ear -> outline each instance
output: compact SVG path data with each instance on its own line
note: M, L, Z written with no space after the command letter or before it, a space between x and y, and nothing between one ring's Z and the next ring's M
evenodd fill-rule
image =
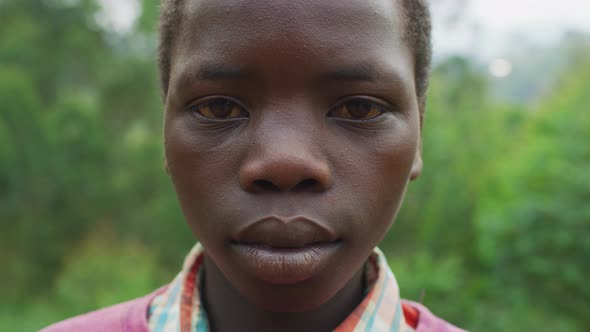
M422 133L424 113L424 108L423 102L419 109L419 131L418 144L415 156L410 175L410 180L412 181L416 179L421 174L423 166L422 151Z
M423 163L421 153L421 141L420 144L418 148L417 149L413 165L411 171L410 176L410 180L412 181L416 179L420 175L422 171Z
M164 169L165 171L169 176L170 172L167 159L165 157L164 162Z

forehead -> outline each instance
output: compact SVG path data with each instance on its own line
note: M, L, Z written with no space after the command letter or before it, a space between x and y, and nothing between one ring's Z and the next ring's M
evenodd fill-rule
M271 1L265 0L185 0L181 11L184 17L183 21L203 22L213 18L216 22L216 26L239 23L248 23L247 27L259 27L263 25L278 30L298 28L310 23L320 23L324 26L340 29L372 22L390 24L399 21L401 17L396 0L275 0Z
M182 9L182 23L172 55L172 81L190 68L205 63L236 63L269 67L275 66L291 72L283 74L296 75L296 68L317 69L351 65L357 63L369 64L378 70L394 72L398 78L413 82L413 64L411 53L403 39L404 26L402 12L397 0L186 0Z

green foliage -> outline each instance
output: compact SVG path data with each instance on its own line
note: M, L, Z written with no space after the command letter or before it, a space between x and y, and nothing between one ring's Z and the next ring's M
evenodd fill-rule
M0 263L4 267L0 282L0 331L29 331L72 315L144 294L172 279L194 239L183 219L163 164L161 136L162 109L155 64L154 26L158 11L158 0L142 0L143 10L135 30L122 36L106 31L96 23L97 3L92 0L0 0ZM570 49L571 57L560 62L570 63L549 92L532 105L498 104L490 95L488 81L468 59L451 58L435 67L424 124L423 145L424 173L411 185L397 222L381 245L398 279L403 297L423 301L431 310L458 325L478 331L582 331L590 329L590 319L586 314L590 296L590 286L584 281L590 273L590 206L590 151L586 142L590 142L590 93L590 51L587 46Z
M95 309L144 295L146 289L155 289L163 284L158 265L156 255L144 245L135 240L129 241L122 241L105 231L97 231L80 243L80 247L65 257L64 269L58 273L55 285L55 291L61 305L69 312L76 314L87 312Z
M76 245L64 258L64 264L53 285L44 282L43 286L52 290L48 296L33 297L27 301L25 311L9 303L0 306L0 331L35 331L54 322L76 314L80 314L115 303L121 302L144 295L147 290L152 290L164 284L165 279L158 263L157 254L151 249L137 240L125 240L113 235L112 231L103 227L94 230L89 237L78 240ZM42 272L38 268L36 272Z
M0 216L2 231L0 263L10 267L1 276L0 292L7 303L23 303L26 307L39 294L53 297L51 287L64 265L72 264L64 258L79 247L79 241L100 227L108 226L124 237L148 244L158 253L158 266L167 267L171 277L194 240L184 224L167 176L164 171L161 144L161 103L154 62L154 35L150 36L151 46L144 45L141 38L126 40L132 36L114 36L102 30L96 23L97 4L93 1L8 0L0 3L0 165ZM66 312L56 318L64 318L71 313Z
M521 137L522 145L510 164L503 167L499 179L502 190L484 196L475 221L482 235L479 250L490 266L501 266L502 270L494 271L497 279L503 286L526 290L535 301L540 312L567 315L581 322L587 319L587 304L590 297L590 285L585 281L590 272L590 265L585 263L590 256L590 242L587 235L590 231L590 209L587 204L590 194L590 177L587 171L590 167L590 151L585 143L590 141L590 117L586 112L590 97L586 91L590 80L590 62L586 56L574 62L570 71L565 73L553 92L531 117ZM537 293L542 286L542 293Z
M421 178L411 185L405 204L391 233L384 244L388 251L405 296L418 300L423 293L425 303L451 321L473 330L489 331L504 330L581 331L589 326L586 310L590 295L586 278L590 273L588 240L590 213L586 203L590 195L590 177L586 174L590 166L590 152L585 142L590 141L590 117L586 111L590 104L587 87L590 82L590 50L586 49L570 62L572 66L556 81L554 91L537 104L525 110L520 107L497 105L487 101L487 87L479 81L468 63L460 59L453 59L437 68L434 75L425 125L423 154L425 169Z

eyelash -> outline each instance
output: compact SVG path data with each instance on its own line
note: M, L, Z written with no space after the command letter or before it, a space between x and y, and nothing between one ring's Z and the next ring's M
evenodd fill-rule
M329 117L341 119L348 121L357 121L359 122L372 120L392 111L390 107L386 106L381 102L372 97L349 97L337 104L328 111L327 116ZM188 110L200 117L215 121L220 121L235 120L249 118L249 113L243 105L233 98L224 96L213 96L205 99L198 103L189 106ZM227 115L232 117L215 117L214 111L212 106L217 107L232 107ZM356 111L361 108L361 117ZM206 116L200 112L210 113ZM362 118L364 114L367 118ZM340 114L335 114L340 111Z
M239 102L233 98L224 96L213 96L204 99L197 103L189 106L187 110L198 116L212 121L218 121L235 120L240 119L249 118L249 113L243 105ZM232 107L228 115L237 115L230 118L226 118L220 117L218 118L214 116L208 116L200 113L205 110L208 110L211 115L214 115L215 112L210 108L213 106ZM224 103L220 106L219 103Z
M363 119L356 119L352 117L342 116L333 116L331 117L342 119L349 121L356 121L360 122L365 121L370 121L392 111L391 107L384 105L384 102L377 100L373 97L364 96L362 97L351 97L347 98L340 102L328 112L328 117L335 112L344 110L342 108L348 108L348 113L350 113L350 105L356 104L355 108L361 106L366 108L369 107L368 113L373 115L367 118Z

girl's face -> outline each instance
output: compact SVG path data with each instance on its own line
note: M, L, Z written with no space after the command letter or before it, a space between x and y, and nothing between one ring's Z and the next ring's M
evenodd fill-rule
M210 260L239 292L253 303L275 311L302 311L316 308L334 296L360 269L372 250L384 236L394 219L409 181L421 171L419 151L421 120L414 85L413 55L403 40L403 19L398 3L392 0L322 0L290 1L201 0L186 2L171 61L171 78L165 116L165 148L168 167L188 224L203 245Z

